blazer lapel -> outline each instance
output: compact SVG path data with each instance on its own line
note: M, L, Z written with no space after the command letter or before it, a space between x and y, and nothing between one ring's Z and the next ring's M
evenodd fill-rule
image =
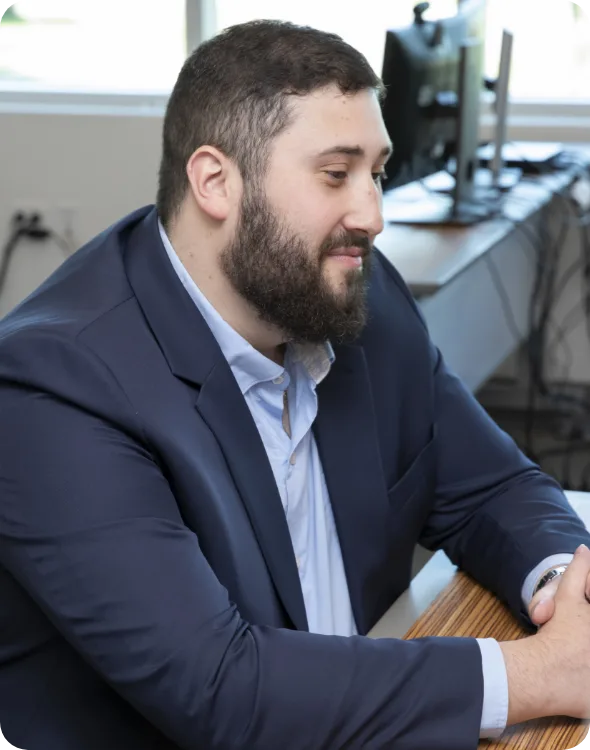
M301 630L308 630L304 601L287 523L274 476L257 428L232 372L208 326L172 268L160 238L156 210L138 213L139 221L130 231L122 249L127 275L143 313L174 375L200 388L196 404L197 409L216 437L225 456L230 472L248 512L251 523L279 597L294 626Z
M389 510L385 483L379 452L371 389L363 349L355 346L335 346L336 359L329 374L318 387L319 408L315 428L315 435L329 492L345 568L353 612L359 633L367 632L371 618L370 603L378 600L382 584L382 555L389 547Z
M228 365L224 361L215 368L202 386L196 405L201 415L217 438L241 497L245 505L253 528L279 596L296 629L307 630L308 626L304 602L289 531L278 489L261 439L247 405Z

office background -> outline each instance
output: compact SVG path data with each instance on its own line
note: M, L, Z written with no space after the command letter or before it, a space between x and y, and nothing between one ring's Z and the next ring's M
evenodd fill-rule
M11 219L18 210L40 212L45 222L64 242L22 240L11 261L0 299L0 316L6 313L58 266L68 248L75 249L129 211L154 201L160 152L160 133L167 94L187 51L225 25L258 17L277 17L334 31L365 53L377 72L381 72L385 29L411 23L414 0L370 0L342 5L335 14L330 3L280 0L170 0L148 4L127 0L78 3L73 0L24 0L9 7L0 25L0 245L9 237ZM508 139L590 145L590 6L565 0L547 0L541 9L535 0L488 0L486 71L492 75L498 61L501 29L510 27L515 33ZM547 378L580 402L590 401L590 341L584 309L589 283L579 265L581 233L577 224L554 207L549 225L559 240L559 277L568 279L551 309L553 326L565 323L565 334L547 358ZM538 450L557 449L546 467L562 480L563 460L574 461L567 484L585 489L584 469L590 462L590 415L582 407L555 409L555 404L540 401L535 424ZM522 440L524 399L527 380L527 359L521 350L510 357L477 395L503 426ZM483 96L481 126L481 140L490 139L495 121L489 97ZM456 0L431 0L431 17L453 14Z

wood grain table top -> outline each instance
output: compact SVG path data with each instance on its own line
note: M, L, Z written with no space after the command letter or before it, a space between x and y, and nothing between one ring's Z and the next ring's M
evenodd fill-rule
M489 592L464 573L457 573L451 582L403 637L407 639L428 636L443 636L493 638L499 641L515 640L528 635L504 605ZM487 750L498 748L505 750L568 750L577 746L588 733L588 723L564 717L554 717L511 727L496 741L480 741L479 748Z

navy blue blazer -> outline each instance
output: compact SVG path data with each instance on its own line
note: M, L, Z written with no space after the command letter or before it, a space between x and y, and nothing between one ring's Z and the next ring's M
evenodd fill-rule
M409 750L469 750L477 746L483 691L480 650L473 639L376 640L310 635L286 520L263 445L240 390L212 334L173 271L160 240L155 209L146 206L130 215L82 248L0 325L0 726L10 743L28 750L282 750L359 748ZM590 538L557 485L521 454L445 366L401 277L377 251L369 291L370 321L357 344L335 346L336 363L318 389L319 411L314 430L331 498L358 632L366 633L408 585L414 544L441 549L521 615L520 589L526 574L548 554L571 551Z

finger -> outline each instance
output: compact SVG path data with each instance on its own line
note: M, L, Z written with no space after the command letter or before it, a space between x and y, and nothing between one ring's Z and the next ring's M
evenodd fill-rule
M553 597L548 598L550 599L543 599L538 602L533 609L530 616L533 624L539 627L543 625L551 619L555 612L555 601Z
M586 599L590 604L590 574L586 580L586 584L585 595Z
M561 576L558 576L545 585L531 600L528 610L532 621L536 622L533 615L542 603L548 600L553 600L559 586L561 580ZM552 607L550 616L552 616L554 610ZM547 608L542 606L541 610L545 610Z
M573 558L562 577L559 587L555 595L556 600L563 598L585 596L587 585L587 580L590 574L590 550L584 545L580 545L576 551Z

